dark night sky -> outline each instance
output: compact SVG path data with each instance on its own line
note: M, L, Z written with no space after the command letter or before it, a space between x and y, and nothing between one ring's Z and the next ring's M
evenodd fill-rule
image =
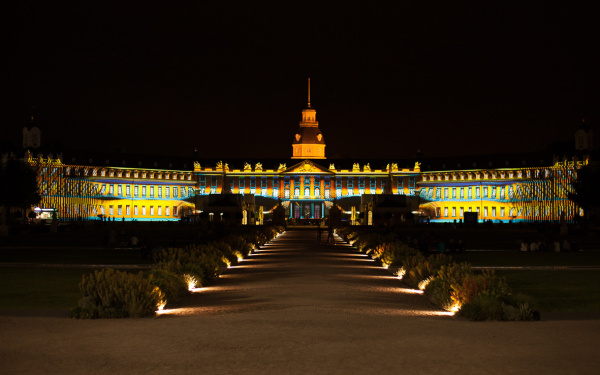
M597 12L565 2L562 7L501 3L481 5L479 1L458 7L453 2L434 7L420 6L418 1L352 5L342 2L331 5L302 3L262 7L251 1L241 6L223 2L193 1L164 2L160 8L144 2L134 6L97 1L58 9L55 2L32 3L24 0L4 14L10 31L3 61L5 99L0 102L2 138L18 139L29 107L34 105L38 124L43 128L43 140L61 140L67 146L82 149L101 149L172 155L187 155L197 146L205 157L289 157L295 128L306 105L306 80L312 80L312 102L327 144L326 154L362 158L411 158L419 147L427 156L464 155L540 150L555 140L571 139L583 116L593 128L598 122L598 105Z

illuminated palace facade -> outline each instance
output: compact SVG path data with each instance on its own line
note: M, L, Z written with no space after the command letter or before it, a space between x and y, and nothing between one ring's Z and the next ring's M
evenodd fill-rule
M469 168L447 162L441 164L413 161L409 163L375 160L365 163L351 162L345 166L343 160L326 162L325 140L316 120L316 112L310 105L310 88L308 107L302 111L302 119L293 137L291 159L260 162L242 162L230 166L227 161L198 161L175 168L158 168L155 164L149 168L141 163L110 166L107 159L101 166L93 163L65 164L58 159L29 156L29 163L38 170L42 201L38 210L56 210L58 218L64 220L108 218L114 220L131 220L150 221L179 220L185 217L208 218L201 213L211 211L210 220L219 220L218 209L210 205L220 197L238 197L242 214L239 218L243 224L260 223L278 206L283 206L287 219L319 219L328 217L329 211L335 204L353 224L373 224L378 215L395 216L395 220L405 220L415 214L433 221L461 221L467 212L477 212L479 220L506 221L547 221L570 220L583 213L567 198L579 169L587 163L574 158L558 160L529 160L518 158L472 163Z

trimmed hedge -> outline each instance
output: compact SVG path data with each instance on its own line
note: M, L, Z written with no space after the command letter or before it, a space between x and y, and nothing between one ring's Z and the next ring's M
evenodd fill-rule
M136 275L107 268L109 269L97 270L88 276L84 275L79 286L84 298L80 299L77 309L73 309L72 316L79 318L114 318L141 317L151 315L165 302L165 296L159 287L155 286L140 273Z
M469 263L453 263L451 257L443 254L438 254L426 256L397 239L393 233L377 230L351 227L337 229L338 234L361 251L365 250L384 265L400 266L398 275L407 286L424 290L424 294L437 306L448 311L458 312L459 316L475 321L486 320L539 320L539 313L530 299L522 296L516 297L511 295L511 291L505 279L496 275L493 270L485 270L481 273L474 273Z
M179 248L167 248L159 251L153 256L155 263L150 271L136 275L111 269L105 269L83 277L80 287L83 297L76 308L72 312L72 316L78 318L116 318L151 316L161 306L176 304L189 294L189 288L202 286L211 280L218 277L225 267L245 257L255 248L262 245L284 231L284 227L247 227L245 228L236 228L236 232L227 234L220 239L204 244L194 244Z

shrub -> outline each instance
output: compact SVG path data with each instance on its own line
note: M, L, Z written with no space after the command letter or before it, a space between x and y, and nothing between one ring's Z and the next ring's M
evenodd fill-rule
M523 321L538 320L541 318L535 301L529 297L521 294L517 294L515 295L511 295L506 298L504 302L504 319L510 321Z
M493 296L485 294L480 294L468 303L462 306L457 315L468 319L474 321L497 320L504 320L504 307L502 301Z
M419 282L424 279L428 277L426 270L425 261L426 260L425 256L418 252L415 256L408 256L403 262L403 266L405 273L402 279L405 284L412 288L417 288Z
M252 245L245 240L241 235L230 235L223 239L225 242L229 244L231 248L235 251L239 251L242 258L246 257L252 250Z
M189 295L188 286L182 277L166 269L154 268L148 272L148 279L151 284L158 287L164 293L169 305L180 302L185 296Z
M229 244L224 241L212 241L209 245L213 247L219 251L229 262L229 264L235 264L239 259L243 258L242 253L238 250L233 250Z
M165 295L158 287L153 285L140 274L136 275L110 269L97 270L88 276L83 275L82 281L79 285L83 298L79 301L78 308L73 311L73 316L81 318L106 318L139 317L153 314L159 307L165 305Z
M480 275L468 274L461 283L456 283L452 285L452 290L451 295L453 302L460 306L464 305L472 301L479 295L483 293L499 300L499 301L503 301L506 297L510 295L510 289L504 278L496 276L493 270L484 270Z
M384 265L393 266L402 265L407 257L413 256L418 254L418 251L412 248L408 245L404 243L397 241L387 242L377 245L373 252L374 257L380 259Z
M457 307L452 299L451 294L454 286L461 284L466 277L472 273L470 264L466 263L452 263L445 265L441 265L434 277L425 288L424 293L434 304L446 310L451 311L455 310Z
M184 273L196 278L199 286L216 277L220 274L222 267L230 261L222 253L222 252L212 245L193 245L182 248L174 248L164 249L157 254L155 268L166 270L171 272L183 278ZM229 245L225 244L230 249Z

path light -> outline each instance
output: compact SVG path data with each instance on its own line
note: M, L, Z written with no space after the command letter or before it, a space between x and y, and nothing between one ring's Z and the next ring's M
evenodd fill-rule
M460 302L456 301L455 301L448 310L450 312L454 314L455 313L459 311L462 306L461 306Z
M188 290L191 291L196 288L197 283L198 283L196 278L193 276L189 274L184 274L183 277L188 286Z
M424 291L428 284L432 281L433 277L431 276L419 282L418 287L420 290Z
M403 267L401 267L397 272L398 279L402 279L406 273L406 269Z
M163 311L163 310L166 305L167 301L166 300L162 300L158 303L157 308L157 312Z

